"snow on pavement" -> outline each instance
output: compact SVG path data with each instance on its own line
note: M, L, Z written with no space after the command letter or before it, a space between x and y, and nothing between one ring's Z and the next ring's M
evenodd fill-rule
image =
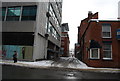
M43 61L31 62L19 62L22 63L35 66L51 66L51 62L52 63L54 62L50 60L49 61L45 60Z
M32 67L36 68L41 67L50 67L52 65L50 64L54 62L51 60L38 61L34 62L30 62L22 61L18 61L17 63L13 63L13 61L11 60L3 60L1 61L0 59L0 64L14 65L17 66Z

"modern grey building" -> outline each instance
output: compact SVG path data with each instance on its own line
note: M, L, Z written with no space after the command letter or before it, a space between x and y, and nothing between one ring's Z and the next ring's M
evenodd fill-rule
M60 24L61 26L62 12L62 2L58 2L55 0L53 1L55 2L51 2L48 0L48 2L2 2L2 45L3 43L2 50L2 54L3 58L7 59L11 59L14 51L17 51L18 53L18 59L31 60L32 60L49 59L55 58L59 56L59 53L61 42L60 43L61 37L61 29Z

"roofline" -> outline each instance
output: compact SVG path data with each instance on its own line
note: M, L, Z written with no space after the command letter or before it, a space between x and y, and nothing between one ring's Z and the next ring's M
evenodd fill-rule
M95 22L105 21L109 21L114 22L118 21L119 23L120 19L106 20L96 19L91 19L87 22L97 21Z

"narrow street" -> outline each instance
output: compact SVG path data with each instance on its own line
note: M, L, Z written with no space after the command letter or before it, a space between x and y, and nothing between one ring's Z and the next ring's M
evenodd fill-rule
M40 69L36 68L31 68L16 66L6 65L2 65L3 69L2 67L2 78L5 79L74 79L72 80L78 79L82 79L80 80L85 79L111 79L118 80L120 79L119 77L120 73L106 73L92 72L86 71L74 70L59 68L38 68Z
M56 79L62 81L66 80L79 81L89 81L87 80L96 81L120 81L120 0L83 0L85 1L79 0L68 0L70 1L64 0L0 0L2 6L1 7L1 34L0 57L0 68L2 76L0 74L0 78L2 78L2 81L10 80L14 80L21 79L20 81L26 79L31 80L36 80L40 81L40 79L50 80Z

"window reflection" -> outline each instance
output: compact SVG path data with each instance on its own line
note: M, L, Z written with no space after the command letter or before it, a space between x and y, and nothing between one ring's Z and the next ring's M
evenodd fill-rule
M8 7L7 16L7 21L19 21L20 13L21 11L21 7Z
M37 6L33 5L34 6L26 6L20 7L22 6L17 7L13 6L15 7L12 6L12 7L5 8L7 7L3 7L1 11L0 9L1 12L2 10L2 21L6 20L7 21L19 21L20 20L24 21L28 20L26 21L32 20L36 20L36 18ZM6 12L7 12L7 13L6 14ZM5 18L6 18L6 19L5 20Z

